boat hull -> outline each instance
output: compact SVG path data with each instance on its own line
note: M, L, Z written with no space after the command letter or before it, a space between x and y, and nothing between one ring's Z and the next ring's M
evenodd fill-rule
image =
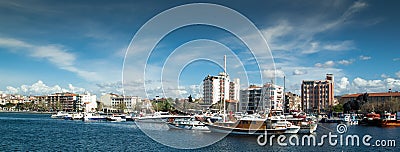
M196 124L183 124L171 123L167 123L168 127L171 129L177 129L192 130L208 131L209 131L208 125L207 127L205 124L194 125Z
M263 135L267 133L268 135L279 134L284 134L287 129L286 128L272 129L261 129L263 128L257 129L248 129L236 128L220 126L216 125L209 124L207 125L211 132L222 133L226 134L243 135Z

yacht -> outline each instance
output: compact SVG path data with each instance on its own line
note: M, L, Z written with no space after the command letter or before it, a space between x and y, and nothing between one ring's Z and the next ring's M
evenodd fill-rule
M286 125L280 125L276 124L273 120L265 118L261 118L261 117L245 115L240 119L236 121L219 122L209 123L207 125L211 132L224 133L232 134L247 135L251 135L272 134L284 134L287 129Z
M64 119L64 117L68 116L68 113L63 111L60 111L55 114L51 115L51 118L56 119Z
M90 121L106 121L106 116L102 115L101 115L98 113L85 113L83 119L83 121L87 122Z
M178 116L174 117L170 117L168 120L167 124L169 128L174 129L181 129L192 130L209 131L209 128L199 119L198 118L200 117L190 116Z
M155 112L155 113L149 116L147 116L139 117L135 118L135 122L140 122L157 123L163 123L167 122L167 119L171 117L174 117L174 115L170 115L170 113L168 112Z
M116 122L124 122L127 120L121 115L114 115L106 117L106 120Z

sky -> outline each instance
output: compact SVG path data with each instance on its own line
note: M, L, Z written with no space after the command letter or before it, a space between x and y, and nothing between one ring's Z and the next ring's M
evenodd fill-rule
M8 93L28 95L38 95L69 91L79 93L88 91L98 95L105 93L121 93L151 98L156 96L184 98L188 96L201 97L201 82L208 75L216 75L223 70L223 56L228 57L226 70L231 79L240 78L241 88L245 88L250 84L259 84L270 82L283 86L284 76L286 91L299 93L302 80L323 80L328 72L335 75L335 95L354 93L396 91L400 90L400 52L399 48L400 30L399 1L393 0L383 1L307 0L288 1L284 0L252 1L163 1L159 0L133 1L72 0L68 1L35 0L31 1L15 0L1 0L0 8L0 93Z

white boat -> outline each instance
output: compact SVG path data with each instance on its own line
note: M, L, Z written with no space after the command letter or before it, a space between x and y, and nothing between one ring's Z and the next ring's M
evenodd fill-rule
M288 134L294 134L298 133L301 127L292 123L288 121L282 116L273 116L269 118L273 123L273 125L282 127L286 127L288 129L283 133Z
M169 112L155 112L154 114L149 116L139 117L135 118L135 122L140 122L157 123L163 123L167 122L167 119L176 116L174 115L170 115Z
M169 128L174 129L181 129L192 130L209 131L209 129L204 123L199 120L195 119L197 118L193 116L184 116L182 117L170 117L168 120L167 124Z
M83 121L87 122L90 121L106 121L106 116L101 115L98 113L85 113L84 116Z
M55 114L51 115L51 118L56 119L64 119L67 115L68 117L68 113L63 111L60 111Z
M297 132L300 134L310 134L316 131L317 127L318 126L315 118L311 117L299 118L295 118L287 116L286 115L286 120L290 122L295 125L300 126L300 130Z
M84 114L80 112L75 112L71 113L67 113L64 117L65 120L83 120L83 118Z
M126 119L119 115L114 115L106 117L107 120L110 121L118 122L122 122L126 121Z

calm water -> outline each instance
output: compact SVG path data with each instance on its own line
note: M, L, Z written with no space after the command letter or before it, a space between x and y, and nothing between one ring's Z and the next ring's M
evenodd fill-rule
M349 126L345 135L359 135L361 139L366 133L372 136L371 145L378 139L392 139L396 141L396 147L371 147L364 146L360 139L360 146L330 146L325 139L325 145L319 146L279 146L275 139L272 146L259 146L257 143L257 136L229 136L222 138L223 136L205 132L184 131L176 130L169 130L162 126L156 126L154 130L145 132L150 133L154 140L141 131L133 122L112 123L108 122L89 123L80 121L72 121L51 119L50 115L42 114L10 113L0 113L0 151L177 151L178 149L166 146L155 141L157 140L174 147L188 148L189 147L200 147L195 151L400 151L400 128L384 128L357 126ZM333 134L340 135L336 130L336 124L320 124L316 136L318 143L321 136L330 132ZM214 144L206 146L209 142ZM215 143L209 140L217 140ZM207 141L202 143L198 141Z

